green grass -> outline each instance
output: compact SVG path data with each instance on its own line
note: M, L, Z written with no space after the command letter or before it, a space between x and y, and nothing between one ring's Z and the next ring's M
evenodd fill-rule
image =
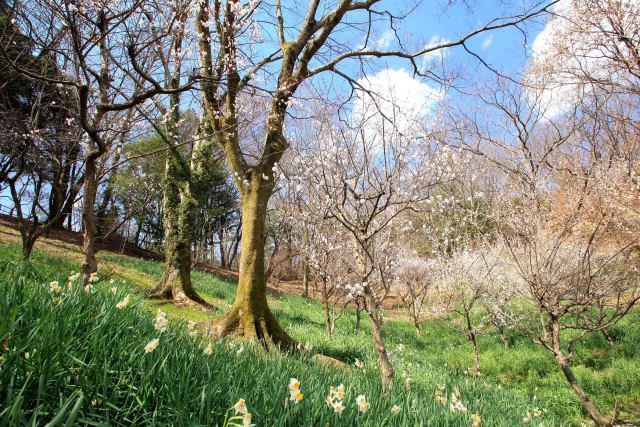
M235 284L201 272L192 274L197 290L218 307L214 314L145 300L135 295L132 304L121 311L114 306L127 294L145 288L160 277L163 264L101 252L101 281L90 295L65 290L60 302L53 301L48 282L56 278L63 286L69 273L79 266L62 255L35 251L30 265L19 263L19 246L0 243L0 342L10 335L6 350L0 349L0 425L43 425L52 420L62 425L221 425L227 410L240 398L245 398L258 426L310 425L415 426L469 426L469 414L479 413L485 425L516 426L534 407L544 410L532 425L577 425L588 420L550 356L523 336L511 335L515 347L505 350L497 334L486 334L479 338L483 376L477 379L463 373L473 363L468 342L444 319L425 322L419 337L407 321L390 320L383 331L398 375L392 391L382 393L369 331L364 318L361 332L354 333L354 316L348 315L339 320L332 340L325 335L321 305L292 295L270 296L274 313L294 339L312 344L315 351L353 364L357 357L365 363L364 369L341 369L318 363L305 354L286 355L259 351L246 344L224 340L215 342L212 356L203 355L204 338L189 335L184 320L204 321L215 317L233 301ZM637 414L640 397L640 360L637 355L640 339L640 316L634 312L612 331L617 343L611 349L603 338L595 334L576 350L575 372L600 409L610 411L617 402L627 417ZM436 384L444 384L450 393L456 386L470 413L466 416L455 414L432 400ZM347 385L346 410L339 417L324 404L329 385ZM299 405L284 405L289 377L300 378L304 399ZM154 311L158 307L169 314L169 330L160 336L153 326ZM364 392L372 407L368 413L358 416L354 397ZM143 345L159 336L161 345L151 354L144 354ZM403 408L399 416L389 413L395 403ZM118 284L118 293L111 294L110 278ZM404 370L411 379L407 389L401 374Z

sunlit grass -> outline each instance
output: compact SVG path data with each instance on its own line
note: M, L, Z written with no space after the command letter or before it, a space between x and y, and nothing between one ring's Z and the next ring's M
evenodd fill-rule
M484 425L522 425L527 413L539 408L541 413L531 424L560 425L587 421L577 401L548 354L521 336L513 335L514 348L504 349L498 336L490 333L479 338L483 376L478 379L463 372L473 363L468 342L443 319L425 322L419 337L410 323L391 320L385 327L385 336L397 373L396 383L390 393L382 394L366 318L357 334L352 314L339 319L333 339L326 337L320 303L289 295L269 296L275 314L289 333L301 343L310 343L315 351L351 364L351 369L334 368L315 361L304 354L291 356L253 351L248 345L223 341L214 343L211 357L202 353L208 342L188 334L186 320L201 322L215 317L233 300L235 285L205 273L193 272L196 289L220 308L212 313L142 299L136 292L155 283L162 273L162 264L108 253L100 253L102 282L96 284L94 295L72 294L63 298L64 304L53 304L48 282L54 279L65 285L68 274L78 268L77 261L37 249L29 266L19 262L19 248L14 244L1 244L0 339L10 334L9 351L0 351L0 424L44 424L59 413L64 424L72 415L79 424L221 424L228 408L240 398L245 398L257 425L469 425L471 413L479 413ZM618 400L625 415L632 416L640 396L640 362L636 354L640 337L639 316L635 313L612 331L617 343L611 349L603 338L595 335L576 351L576 373L601 409L609 411ZM469 413L463 415L433 401L436 384L443 384L450 395L456 386ZM330 385L346 384L348 393L343 414L338 417L324 402ZM290 376L301 380L304 399L296 405L284 405ZM169 330L161 335L152 327L156 309L168 313ZM359 416L354 397L364 393L371 408ZM152 338L161 338L159 347L147 355L143 348ZM131 305L121 310L114 307L127 294L134 295ZM393 404L403 408L398 415L390 413ZM119 290L111 295L111 278ZM364 364L363 369L355 368L356 358Z

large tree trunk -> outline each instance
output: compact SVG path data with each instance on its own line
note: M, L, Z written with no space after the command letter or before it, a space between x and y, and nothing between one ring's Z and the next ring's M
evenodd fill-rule
M287 348L293 346L294 342L281 327L271 312L267 303L265 269L265 224L268 202L272 189L266 185L262 186L258 176L242 196L242 227L241 248L239 264L239 279L235 302L226 314L214 322L213 333L218 336L236 335L240 337L259 340L267 349L275 345Z
M23 261L29 261L32 252L36 239L29 236L23 236L22 241L22 253Z
M169 153L166 161L163 194L163 206L165 234L165 267L161 280L149 293L150 298L159 298L172 300L178 304L188 304L193 302L209 308L214 308L197 293L193 287L191 279L191 247L194 223L194 211L198 206L191 193L190 183L184 179L179 169L181 165L178 159Z

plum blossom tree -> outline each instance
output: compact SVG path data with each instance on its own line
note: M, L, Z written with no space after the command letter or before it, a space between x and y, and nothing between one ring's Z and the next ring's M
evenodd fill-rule
M420 323L429 311L429 299L432 295L434 286L434 282L438 275L438 264L436 260L408 254L406 252L400 254L397 272L395 290L404 304L412 320L416 330L416 334L420 333Z
M439 282L440 290L452 311L461 316L462 325L453 324L464 332L472 347L474 365L476 376L481 374L477 337L486 328L489 318L486 313L481 310L483 298L487 297L494 277L494 269L500 261L499 249L487 242L482 242L476 245L459 248L449 255L445 254L440 260L442 264L441 271L441 277Z
M527 79L534 89L541 92L549 115L561 114L571 110L573 106L583 104L586 96L600 97L612 94L640 94L640 3L634 0L590 0L582 1L572 0L567 2L560 2L555 8L553 17L547 24L545 28L536 38L532 46L534 55Z
M381 369L383 386L389 386L393 377L393 370L381 335L384 319L381 304L390 291L397 273L399 247L394 243L402 231L411 229L402 215L415 207L418 202L427 198L430 190L437 184L451 178L445 165L450 158L448 150L438 151L427 133L421 138L409 137L416 115L406 118L402 129L376 115L361 114L362 109L352 113L351 123L336 125L321 123L318 132L318 143L302 152L296 152L295 163L307 165L295 179L314 193L313 201L325 208L318 214L336 221L348 236L356 259L357 281L351 285L350 293L355 301L362 301L371 323L373 338ZM364 99L374 103L374 99L365 94ZM398 115L403 114L395 108L391 111Z
M213 329L218 336L232 334L258 339L268 347L274 344L290 346L293 341L279 325L267 305L265 270L265 223L269 200L275 188L274 168L289 147L285 126L285 120L294 100L295 93L323 73L333 73L355 88L363 85L352 77L347 64L366 64L373 58L394 57L408 61L415 73L421 73L418 58L447 47L464 46L473 37L486 31L520 25L532 17L545 13L550 5L538 3L513 17L495 20L457 39L409 51L405 48L382 50L375 46L371 37L372 23L381 16L395 25L402 17L378 0L357 1L341 0L325 4L315 0L310 2L301 14L297 15L298 8L288 8L278 0L273 5L256 1L213 0L199 2L196 25L199 37L200 67L202 80L202 101L206 126L211 136L219 141L240 193L242 208L242 238L239 264L240 274L236 300L228 312L218 321ZM264 99L264 116L257 120L254 134L263 136L243 143L239 134L239 126L246 116L241 94L250 94L250 99ZM353 35L361 36L363 40L353 40ZM268 28L266 34L260 28Z
M539 322L526 328L532 339L550 352L584 408L598 425L611 425L612 419L602 414L592 401L571 368L571 361L576 345L589 333L603 333L628 313L640 297L636 270L637 226L635 213L638 189L633 158L637 148L633 138L627 140L626 121L612 121L606 103L598 116L583 113L590 110L593 97L587 96L581 104L572 106L572 113L551 119L548 113L548 104L540 94L532 96L518 88L500 85L488 98L484 97L486 117L491 117L493 127L472 125L463 144L503 170L507 174L495 212L501 239L525 296L538 310Z

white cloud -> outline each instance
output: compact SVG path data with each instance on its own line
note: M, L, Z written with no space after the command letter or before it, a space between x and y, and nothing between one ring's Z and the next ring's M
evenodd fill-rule
M440 49L424 54L422 57L421 66L421 70L425 70L429 69L432 62L437 60L442 61L448 54L450 49ZM423 49L425 49L437 46L443 44L449 43L452 41L450 39L436 35L433 35Z
M484 50L488 49L492 44L493 42L493 35L488 35L483 41L481 45L481 49Z
M389 29L389 30L385 31L378 39L373 42L373 48L378 50L387 49L391 44L395 36L395 34L393 30Z
M357 90L356 97L353 107L352 119L356 122L365 123L365 131L372 140L376 138L380 124L384 122L392 122L399 133L406 134L422 126L444 95L442 91L414 78L404 69L384 69L377 73L358 80L358 83L366 90Z

